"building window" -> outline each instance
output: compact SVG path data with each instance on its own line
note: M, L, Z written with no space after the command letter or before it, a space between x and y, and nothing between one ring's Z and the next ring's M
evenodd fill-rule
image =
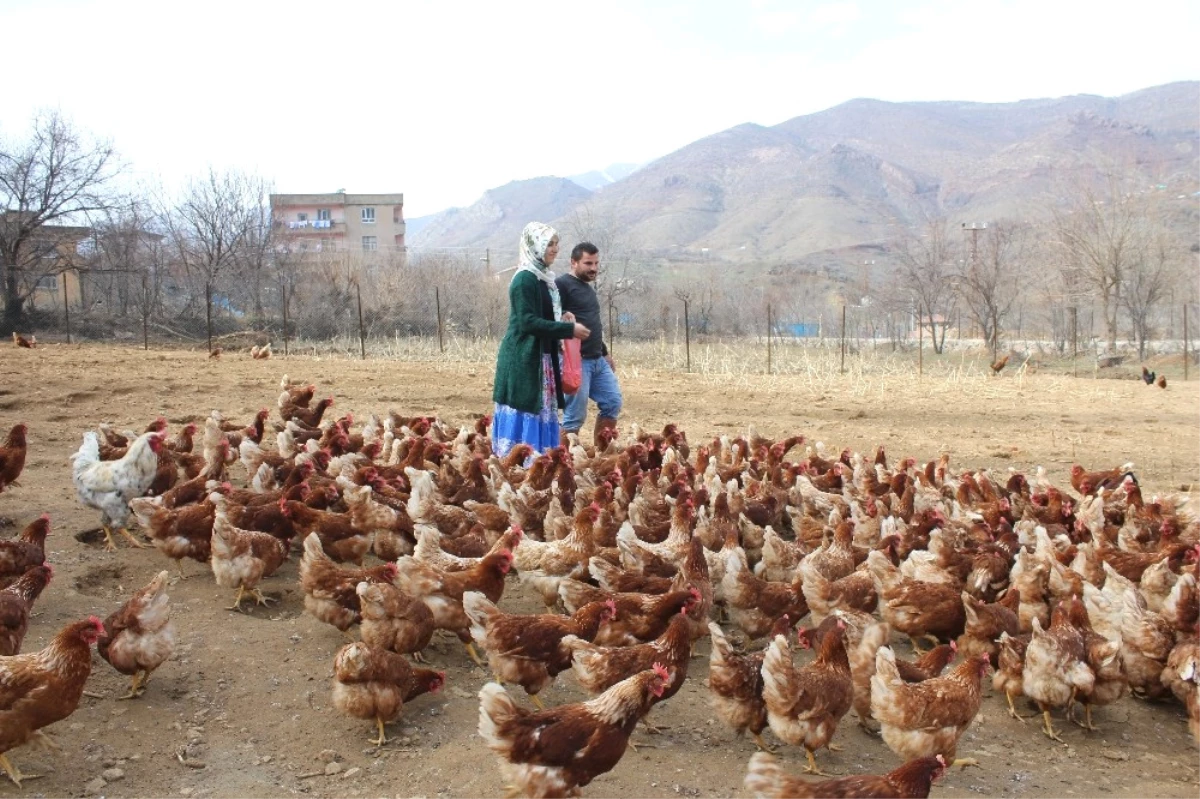
M331 218L329 209L317 209L317 220L322 221L329 221Z
M298 220L299 221L303 222L308 220L308 214L305 212L301 212L296 215Z
M37 283L38 288L51 291L57 291L58 287L58 278L54 275L48 275L40 278Z
M362 247L363 251L376 251L378 248L376 236L362 236Z
M361 222L365 224L374 224L376 220L375 209L374 207L366 207L361 209Z

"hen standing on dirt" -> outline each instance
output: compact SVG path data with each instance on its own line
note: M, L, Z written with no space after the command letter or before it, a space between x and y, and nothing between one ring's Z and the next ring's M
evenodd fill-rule
M19 423L13 427L0 450L0 494L9 485L19 485L17 481L24 468L27 448L26 436L28 429L24 423Z
M166 593L168 571L160 571L154 579L105 620L103 634L98 642L97 651L116 670L132 677L131 691L120 699L134 699L141 695L151 674L173 654L176 640L175 631L170 619L169 597Z
M116 548L112 538L112 525L137 548L145 548L125 527L130 512L129 501L145 493L154 480L158 465L158 454L162 447L163 437L158 433L145 433L137 438L123 458L113 461L101 461L99 457L99 443L97 433L90 431L84 434L83 444L73 456L73 480L80 502L101 511L101 523L106 539L105 549L112 551Z
M103 631L103 625L97 617L93 616L86 620L74 622L62 629L49 645L40 651L0 658L0 766L19 788L22 776L17 768L8 760L6 753L40 735L40 729L70 716L77 707L92 666L91 647Z

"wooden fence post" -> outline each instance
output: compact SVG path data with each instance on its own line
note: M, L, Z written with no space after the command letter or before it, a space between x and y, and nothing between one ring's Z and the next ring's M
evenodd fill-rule
M212 343L212 285L210 281L206 281L206 325L208 352L211 356L213 350Z
M148 320L150 313L150 300L147 282L147 275L143 271L142 276L143 300L142 312L143 318L143 330L144 350L148 350Z
M1186 303L1183 307L1183 353L1184 381L1188 380L1189 374L1189 341L1188 318L1188 307Z
M1072 323L1071 327L1072 349L1072 369L1073 377L1077 377L1077 336L1078 318L1077 307L1071 306Z
M769 302L767 305L767 375L772 374L772 339L773 325L772 308Z
M65 273L59 275L62 280L65 322L67 337L67 344L73 343L72 342L69 308L68 285Z
M612 358L615 347L615 329L613 322L614 307L610 295L610 300L608 306L608 325L609 323L608 334L609 337L608 342L609 357Z
M437 316L437 326L440 352L444 354L444 337L442 311L440 303L440 291L438 287L435 287L435 301Z
M918 375L923 376L923 316L924 312L923 307L918 309Z
M360 346L361 358L365 360L366 356L365 345L365 331L362 308L361 295L361 287L356 279L355 285L356 289L358 317L360 337Z
M844 303L842 307L840 352L840 372L844 374L845 370L846 338L846 306Z
M683 301L684 307L684 322L685 344L686 371L690 372L690 334L689 311L689 303L686 297Z
M285 281L282 286L282 302L283 324L283 337L284 351L285 359L289 354L289 329L288 306L288 287Z

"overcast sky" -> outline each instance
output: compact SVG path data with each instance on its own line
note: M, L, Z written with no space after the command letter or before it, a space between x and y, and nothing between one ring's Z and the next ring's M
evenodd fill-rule
M999 102L1084 93L1113 96L1164 83L1199 78L1200 2L1185 0L1059 2L1055 0L791 2L780 0L669 2L490 2L206 0L200 3L127 0L0 0L5 79L0 108L0 136L20 138L37 108L57 108L85 130L110 139L139 179L171 186L213 168L238 169L264 176L281 192L403 192L409 218L472 203L483 191L514 179L578 173L620 162L644 162L743 121L771 125L857 98Z

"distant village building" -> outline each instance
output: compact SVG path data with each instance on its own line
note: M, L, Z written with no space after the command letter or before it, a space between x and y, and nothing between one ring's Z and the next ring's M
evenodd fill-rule
M405 223L403 215L403 194L348 194L341 191L327 194L270 194L273 223L282 240L296 245L294 249L312 252L347 251L370 252L405 252Z
M80 253L80 247L92 234L92 228L81 226L53 225L40 225L22 249L21 263L17 264L19 285L24 289L34 288L25 301L31 310L38 309L63 308L63 291L71 307L80 307L84 301L80 280L80 270L86 261ZM9 210L0 214L0 224L17 223L17 212Z

